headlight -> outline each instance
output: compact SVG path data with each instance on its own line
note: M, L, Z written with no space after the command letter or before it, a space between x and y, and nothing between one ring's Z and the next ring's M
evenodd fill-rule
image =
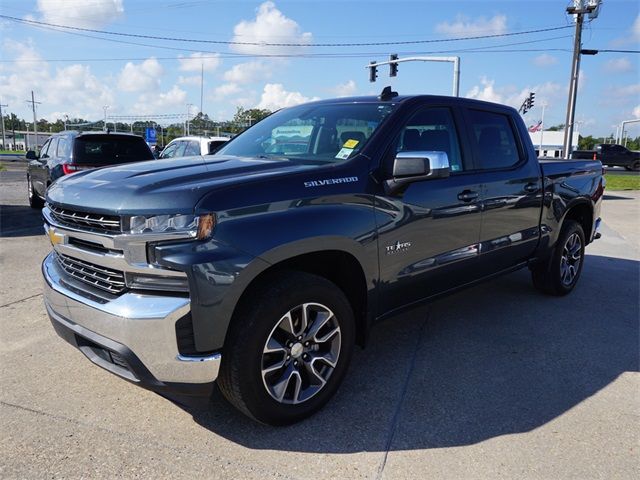
M212 214L199 215L201 216L179 214L172 215L136 216L129 217L129 233L134 234L156 233L185 232L194 238L203 239L209 237L215 225L215 216Z

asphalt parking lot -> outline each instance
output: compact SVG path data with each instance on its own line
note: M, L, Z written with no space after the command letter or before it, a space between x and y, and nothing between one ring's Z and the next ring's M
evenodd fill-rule
M525 270L511 274L380 324L374 331L368 348L357 352L344 384L332 402L315 417L289 428L273 428L255 424L228 406L217 392L209 403L179 404L133 386L96 367L55 335L43 308L39 264L50 248L37 213L27 206L23 164L14 163L0 174L0 432L1 478L317 478L637 478L640 471L639 279L640 275L640 194L614 191L605 199L603 237L588 248L585 270L577 289L567 298L552 298L536 293Z

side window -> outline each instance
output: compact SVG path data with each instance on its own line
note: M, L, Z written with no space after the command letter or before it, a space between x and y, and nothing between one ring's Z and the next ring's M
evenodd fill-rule
M56 157L56 153L58 141L58 138L53 138L50 143L47 152L47 157Z
M70 155L70 150L71 143L68 138L62 137L60 137L58 141L57 152L57 157L62 158L68 158Z
M161 154L161 158L171 158L177 155L175 153L178 147L181 142L174 142L169 145L163 150Z
M200 144L200 142L196 141L188 141L185 149L184 156L192 156L201 155Z
M48 150L51 143L51 140L48 140L42 147L41 151L40 152L40 157L41 159L48 158Z
M451 172L464 171L464 167L456 128L451 110L443 107L429 107L421 110L411 117L394 142L395 152L406 151L438 151L445 152L448 156Z
M478 158L480 169L510 168L519 162L520 157L514 132L509 117L503 114L478 110L468 110L471 127L471 135Z

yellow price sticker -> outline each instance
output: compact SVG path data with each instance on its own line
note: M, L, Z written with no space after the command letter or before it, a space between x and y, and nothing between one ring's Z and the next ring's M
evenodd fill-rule
M348 148L352 149L356 147L358 145L359 141L357 140L350 139L346 141L343 146L344 148Z

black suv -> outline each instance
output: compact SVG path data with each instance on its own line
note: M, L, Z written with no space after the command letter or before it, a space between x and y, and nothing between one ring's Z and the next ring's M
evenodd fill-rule
M26 157L28 161L27 178L29 203L32 208L42 208L44 204L44 199L47 188L56 180L61 177L81 170L154 159L153 153L142 137L125 133L65 131L54 135L45 142L38 157L35 151L27 152Z

